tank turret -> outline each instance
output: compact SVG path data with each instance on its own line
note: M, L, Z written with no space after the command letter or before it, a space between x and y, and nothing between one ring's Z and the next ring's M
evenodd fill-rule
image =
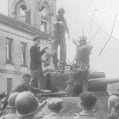
M88 78L89 86L88 91L107 91L107 85L110 84L119 82L119 78L106 78L105 73L103 72L98 72L94 71L96 72L90 72L88 76ZM65 73L61 73L52 72L48 73L45 77L46 77L46 81L47 89L52 91L55 92L64 92L66 91L67 83L67 82L71 77L70 78L70 74L69 72Z

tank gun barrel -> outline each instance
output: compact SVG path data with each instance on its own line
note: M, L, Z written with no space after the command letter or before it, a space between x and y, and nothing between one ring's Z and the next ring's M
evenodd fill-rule
M91 83L94 83L92 82L96 83L109 84L114 83L118 83L119 81L119 77L117 78L103 78L91 79L87 80Z
M107 90L107 86L108 84L117 83L119 82L119 77L117 78L101 78L91 79L87 80L89 81L89 91L106 91Z

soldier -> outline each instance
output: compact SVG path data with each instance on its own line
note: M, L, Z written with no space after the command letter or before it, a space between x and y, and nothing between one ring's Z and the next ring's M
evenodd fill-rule
M73 39L73 42L76 46L76 55L74 61L73 69L74 69L73 73L71 73L71 75L70 79L67 83L67 93L73 92L72 91L73 89L77 89L76 85L77 86L81 86L79 88L80 91L76 93L80 93L82 91L87 91L88 89L88 82L87 78L89 73L90 67L90 58L89 58L93 47L92 46L91 44L87 43L87 37L83 36L81 38L80 36L80 41L76 40ZM82 86L82 90L81 88Z
M17 115L16 114L15 101L16 98L19 93L17 92L15 92L11 94L8 99L8 108L5 108L7 109L3 112L5 112L9 110L9 114L3 115L5 116L0 117L0 119L18 119Z
M53 46L53 57L52 55L53 59L53 63L56 70L58 70L58 65L57 67L58 59L57 54L58 44L60 47L60 64L62 64L62 66L64 66L66 63L66 46L65 37L65 33L66 31L68 35L69 33L69 29L68 31L67 23L64 17L65 11L63 8L60 8L58 11L58 15L56 17L56 23L54 25L53 37L54 41ZM61 68L63 69L65 67Z
M42 50L41 51L39 45L42 38L39 36L35 36L37 37L33 38L34 44L30 49L30 60L31 58L30 62L30 66L31 72L33 75L33 79L31 83L31 85L37 88L39 87L41 89L45 89L46 88L45 83L44 76L42 68L42 60L41 59L42 55L46 52L46 48L48 47L46 47Z
M87 37L83 36L81 37L80 38L79 45L77 45L77 51L75 59L76 65L77 71L76 69L76 74L74 76L75 79L79 80L79 81L82 85L83 91L89 90L88 89L88 83L87 79L90 68L90 60L89 58L93 47L92 46L92 45L87 43Z
M45 100L44 102L40 104L38 100L31 92L25 91L26 92L21 92L16 98L15 102L16 112L19 118L20 119L30 119L34 118L35 114L45 106L47 102Z

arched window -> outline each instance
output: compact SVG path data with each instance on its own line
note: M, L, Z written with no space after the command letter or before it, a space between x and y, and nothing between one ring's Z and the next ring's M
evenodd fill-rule
M28 9L27 8L25 4L21 4L20 6L19 4L18 11L18 19L24 22L25 22L26 16L26 12L24 12Z
M27 9L28 8L24 5L21 5L20 8L20 14L23 16L25 16L25 12Z
M49 2L47 1L49 0L42 0L42 1L39 5L39 11L41 14L41 21L40 30L44 32L49 33L50 28L50 24L52 23L50 23L51 19L50 15L51 11L51 7Z
M42 6L41 9L41 15L45 17L47 14L47 10L45 6Z
M26 2L20 1L16 3L14 10L16 14L16 17L17 19L23 21L24 23L26 18L27 4L25 3Z

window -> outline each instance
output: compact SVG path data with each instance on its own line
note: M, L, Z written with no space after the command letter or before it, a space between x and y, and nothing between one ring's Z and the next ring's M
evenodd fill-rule
M19 5L21 6L18 5L17 12L17 18L23 22L25 22L26 14L27 6L23 4Z
M12 54L13 56L12 52L13 50L12 49L13 45L12 47L13 43L13 39L7 38L6 39L6 46L7 44L6 49L6 62L8 63L12 63Z
M42 6L41 9L41 14L44 18L47 14L47 11L45 6Z
M7 94L11 94L10 93L12 90L12 78L7 78Z
M20 8L20 14L23 16L25 16L25 10L27 10L27 7L25 5L21 5Z
M41 21L41 31L46 32L47 32L47 23L43 21Z
M26 55L27 47L27 43L21 42L21 62L22 60L21 64L22 66L26 66Z

